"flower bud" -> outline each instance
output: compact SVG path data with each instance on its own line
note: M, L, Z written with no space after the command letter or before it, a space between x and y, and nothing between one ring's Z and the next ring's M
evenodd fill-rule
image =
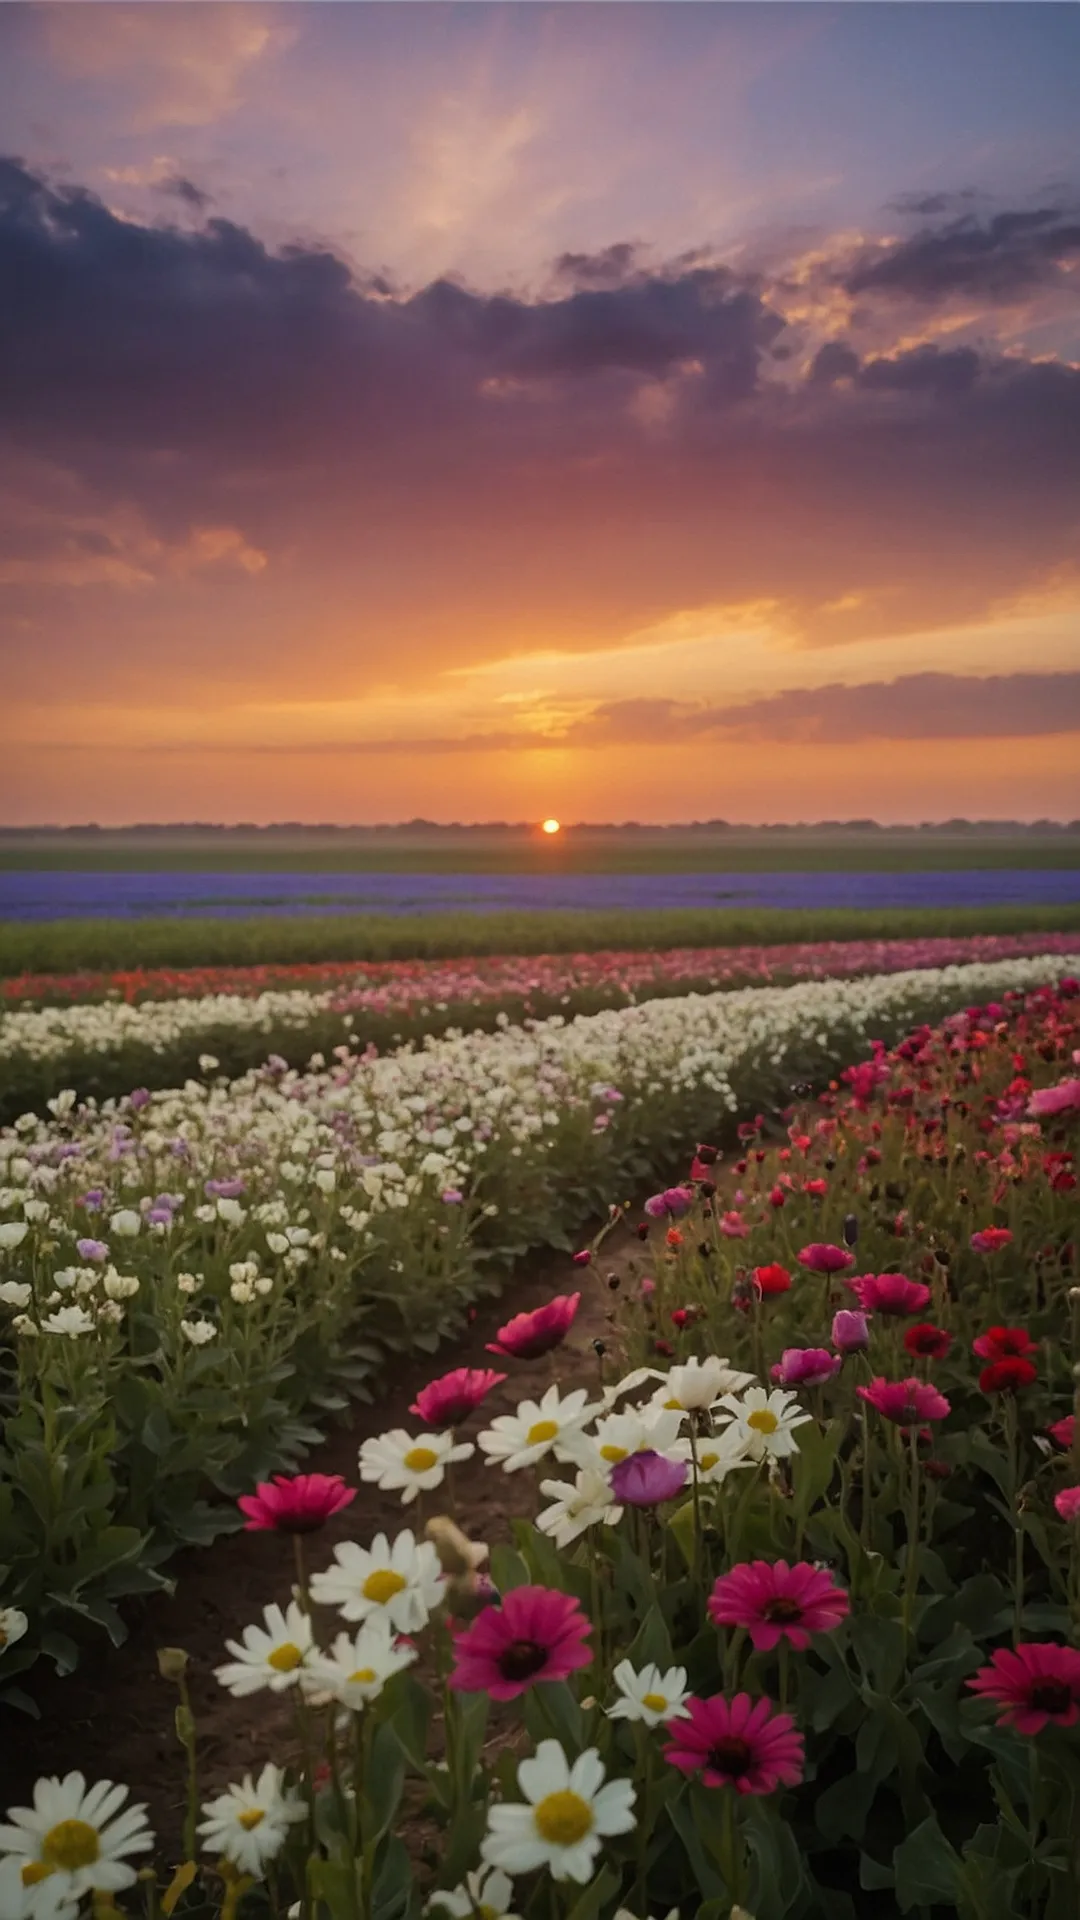
M161 1678L178 1684L185 1676L189 1660L188 1654L182 1649L171 1647L157 1649L158 1668Z

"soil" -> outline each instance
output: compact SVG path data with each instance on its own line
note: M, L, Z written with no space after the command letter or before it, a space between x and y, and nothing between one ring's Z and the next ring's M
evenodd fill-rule
M228 1658L224 1642L260 1619L265 1604L289 1600L295 1569L288 1536L241 1531L179 1556L170 1569L177 1582L175 1594L155 1596L138 1611L129 1610L130 1636L120 1648L93 1643L73 1676L35 1678L40 1721L9 1715L0 1730L0 1808L29 1802L37 1777L78 1768L89 1779L119 1779L147 1804L163 1862L180 1860L185 1757L173 1730L177 1690L158 1673L157 1649L181 1646L189 1656L189 1682L197 1729L200 1794L205 1799L272 1758L281 1763L295 1754L290 1697L266 1693L235 1700L214 1679L214 1668ZM617 1292L608 1288L608 1275L642 1270L642 1246L627 1229L618 1229L589 1269L575 1268L564 1253L524 1261L497 1301L480 1307L466 1337L428 1360L395 1364L388 1392L372 1406L360 1406L305 1461L306 1470L341 1474L350 1485L357 1485L357 1450L362 1439L393 1427L416 1427L408 1406L424 1383L454 1367L495 1365L510 1377L485 1400L481 1425L557 1380L566 1387L597 1384L596 1338L612 1343ZM536 1512L534 1475L504 1473L478 1453L456 1469L455 1492L459 1523L471 1538L493 1544L510 1538L510 1521ZM570 1339L563 1348L535 1362L497 1362L484 1347L509 1316L580 1288L583 1300ZM329 1563L336 1542L421 1527L415 1506L402 1507L399 1496L361 1485L353 1503L306 1543L312 1571ZM437 1496L429 1496L428 1514L440 1511Z

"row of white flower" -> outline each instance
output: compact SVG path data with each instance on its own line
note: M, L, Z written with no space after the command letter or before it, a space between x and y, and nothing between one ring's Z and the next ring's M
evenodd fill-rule
M253 998L230 993L132 1004L113 1002L10 1011L0 1014L0 1059L18 1056L34 1061L57 1060L77 1051L110 1052L134 1045L161 1054L178 1044L223 1027L237 1032L270 1033L276 1028L304 1028L333 1005L334 993L297 990L266 991ZM352 1023L343 1015L343 1034Z

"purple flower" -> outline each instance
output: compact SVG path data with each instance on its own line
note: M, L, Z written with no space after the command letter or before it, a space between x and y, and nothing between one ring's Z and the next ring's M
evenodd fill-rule
M668 1217L674 1219L683 1218L689 1211L695 1198L693 1189L686 1187L672 1187L659 1194L652 1196L644 1202L644 1211L650 1218L657 1219Z
M243 1179L236 1178L222 1180L210 1179L204 1183L204 1192L210 1198L238 1198L245 1192L245 1183Z
M81 1206L88 1211L100 1210L104 1200L104 1190L100 1188L91 1188L78 1198L77 1204Z
M842 1309L835 1314L832 1325L831 1337L833 1344L841 1354L862 1351L869 1346L869 1334L867 1316L864 1312Z
M109 1244L90 1238L83 1238L76 1241L76 1248L81 1258L88 1261L103 1262L109 1257Z
M173 1224L173 1215L170 1208L161 1206L153 1206L146 1213L145 1217L148 1222L154 1224L159 1224L169 1227Z
M140 1087L133 1090L129 1096L129 1106L137 1112L149 1104L151 1097L150 1091L144 1087Z
M673 1461L652 1450L647 1449L633 1453L613 1466L610 1475L611 1489L619 1503L642 1507L652 1507L672 1498L684 1487L688 1474L688 1465L682 1461Z
M814 1386L822 1384L835 1376L842 1364L841 1357L832 1355L825 1349L806 1348L784 1349L781 1361L771 1368L771 1377L784 1387L791 1387L799 1385Z
M444 1204L451 1205L459 1204L464 1200L464 1195L462 1191L456 1188L447 1188L442 1191L440 1198Z

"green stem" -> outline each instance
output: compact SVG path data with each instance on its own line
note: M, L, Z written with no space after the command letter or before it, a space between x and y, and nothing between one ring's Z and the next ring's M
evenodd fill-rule
M299 1532L292 1535L293 1543L297 1598L304 1612L310 1614L311 1610L303 1538Z
M905 1572L902 1621L905 1647L910 1638L919 1562L919 1517L920 1471L918 1457L918 1429L914 1424L908 1429L909 1443L909 1476L908 1538L905 1559Z

